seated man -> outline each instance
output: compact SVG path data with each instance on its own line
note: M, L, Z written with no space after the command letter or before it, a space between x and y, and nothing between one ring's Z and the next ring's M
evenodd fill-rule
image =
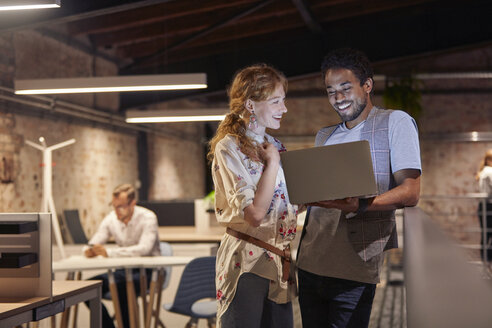
M84 253L86 257L102 256L107 257L152 256L159 256L160 254L157 217L152 211L136 205L135 190L133 186L129 184L124 184L115 188L113 192L113 198L111 203L114 209L104 218L97 231L89 242L89 246L84 247ZM125 272L121 269L115 271L114 275L118 293L124 327L129 327L128 306L126 288ZM102 324L104 328L110 327L114 327L113 321L109 315L104 305L102 307ZM108 274L101 274L90 279L93 280L103 280L102 293L103 295L109 291ZM139 295L140 289L139 278L139 269L133 269L133 277L136 294ZM108 249L102 246L112 237L119 247ZM149 279L150 270L146 270Z

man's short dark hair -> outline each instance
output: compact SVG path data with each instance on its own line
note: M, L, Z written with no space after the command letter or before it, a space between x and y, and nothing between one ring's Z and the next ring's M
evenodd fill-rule
M358 50L349 48L341 48L329 52L324 58L322 62L321 68L323 79L326 75L326 72L330 69L344 68L352 71L355 76L359 79L361 87L365 83L368 78L373 79L373 70L370 61L364 53Z

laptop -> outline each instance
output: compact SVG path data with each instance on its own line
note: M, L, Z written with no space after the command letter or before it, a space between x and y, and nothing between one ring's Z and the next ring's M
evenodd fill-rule
M284 152L280 154L288 191L290 202L294 204L301 204L325 200L343 199L349 197L369 197L377 194L377 187L372 164L369 144L367 140L359 141Z

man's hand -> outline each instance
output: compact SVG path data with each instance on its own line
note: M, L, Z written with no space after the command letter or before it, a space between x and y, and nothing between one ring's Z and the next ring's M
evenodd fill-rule
M91 258L91 257L95 257L100 255L104 257L108 257L108 256L107 252L104 246L100 244L95 244L97 245L94 245L90 248L84 251L85 255L85 256Z
M383 211L394 210L408 206L414 206L418 203L420 190L420 170L414 169L403 169L394 173L395 182L397 186L369 200L367 211ZM312 206L317 206L327 208L335 208L347 213L352 213L357 212L359 205L359 198L345 198L345 199L326 201L322 201L306 204Z
M327 208L333 208L338 209L344 212L355 212L358 210L359 204L359 198L349 197L344 199L332 200L322 201L310 203L306 204L309 206L315 206Z
M298 207L298 214L299 214L307 210L307 206L309 206L309 204L299 204Z
M84 255L89 258L95 257L96 255L93 250L92 246L89 247L91 248L89 248L84 251Z

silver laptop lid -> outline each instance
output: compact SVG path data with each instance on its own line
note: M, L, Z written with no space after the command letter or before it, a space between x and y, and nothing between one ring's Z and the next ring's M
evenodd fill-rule
M325 200L342 199L348 197L365 197L377 194L377 187L374 175L369 144L366 140L290 151L281 153L281 159L286 181L290 202L294 204L301 204Z

